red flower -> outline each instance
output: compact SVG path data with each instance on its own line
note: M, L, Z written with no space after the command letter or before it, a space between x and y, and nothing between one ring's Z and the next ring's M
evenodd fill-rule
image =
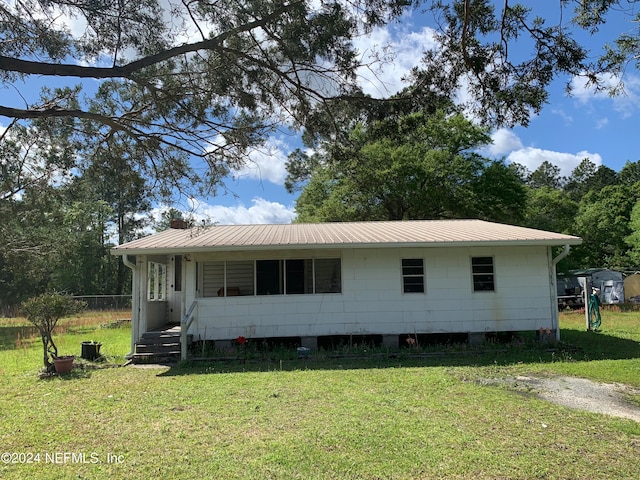
M236 340L236 342L240 345L245 345L247 343L247 339L243 336L239 336Z

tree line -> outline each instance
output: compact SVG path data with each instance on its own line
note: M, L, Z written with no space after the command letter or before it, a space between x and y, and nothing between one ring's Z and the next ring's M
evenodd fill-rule
M144 216L152 206L147 182L138 172L131 169L130 158L116 154L96 156L87 164L78 162L72 170L51 168L36 145L39 140L36 127L30 131L15 128L5 133L4 147L14 145L13 151L4 151L0 186L0 238L0 306L17 304L26 297L39 293L54 291L78 295L123 294L130 292L130 273L118 259L108 253L112 246L136 238L147 221ZM56 150L58 138L54 137L47 150Z
M131 273L119 258L110 254L111 248L144 235L150 230L160 231L168 228L171 220L186 215L173 208L162 213L159 220L150 216L153 202L159 198L149 181L131 167L130 161L126 157L112 156L93 160L69 175L64 175L57 171L35 172L33 165L28 171L4 171L0 185L0 239L0 307L16 305L26 298L45 292L55 292L76 295L122 295L131 293Z

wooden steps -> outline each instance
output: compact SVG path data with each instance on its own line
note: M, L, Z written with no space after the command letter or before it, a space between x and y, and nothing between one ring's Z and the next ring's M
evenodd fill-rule
M134 363L175 362L180 360L181 354L181 330L180 325L173 325L169 324L158 329L144 333L141 338L136 344L136 349L132 359Z

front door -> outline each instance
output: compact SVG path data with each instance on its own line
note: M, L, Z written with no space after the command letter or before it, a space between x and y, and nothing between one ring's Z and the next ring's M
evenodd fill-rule
M183 305L182 285L183 273L183 259L182 255L174 255L171 260L172 271L169 273L171 274L169 285L170 285L168 302L169 314L168 316L171 323L180 323L181 321L184 310Z

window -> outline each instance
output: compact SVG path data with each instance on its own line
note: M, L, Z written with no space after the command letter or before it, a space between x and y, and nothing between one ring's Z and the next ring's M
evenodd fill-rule
M226 296L241 296L254 295L254 262L251 260L247 261L211 261L203 262L201 267L202 273L203 297Z
M493 257L472 257L471 261L472 263L472 267L473 287L474 291L495 291Z
M341 258L328 258L326 259L317 259L314 261L315 269L315 293L341 293Z
M197 271L201 273L197 281L202 283L202 297L259 295L334 293L341 293L341 258L327 258L323 259L254 260L236 261L210 261L202 262L197 265Z
M310 259L285 260L286 289L285 290L287 294L304 294L313 293L313 261Z
M282 294L283 292L282 260L258 260L256 263L256 283L257 295L267 295Z
M246 260L242 261L226 261L226 295L217 295L220 296L249 296L254 295L254 262L251 260Z
M148 262L148 301L162 301L166 300L166 277L167 269L165 264L153 262Z
M203 291L202 292L202 297L224 296L225 263L221 261L211 261L209 262L203 262L201 270Z
M182 290L182 259L183 259L182 255L176 255L174 258L174 291L179 292Z
M423 259L402 259L402 267L403 289L403 293L424 293L425 289L424 274L424 264Z

